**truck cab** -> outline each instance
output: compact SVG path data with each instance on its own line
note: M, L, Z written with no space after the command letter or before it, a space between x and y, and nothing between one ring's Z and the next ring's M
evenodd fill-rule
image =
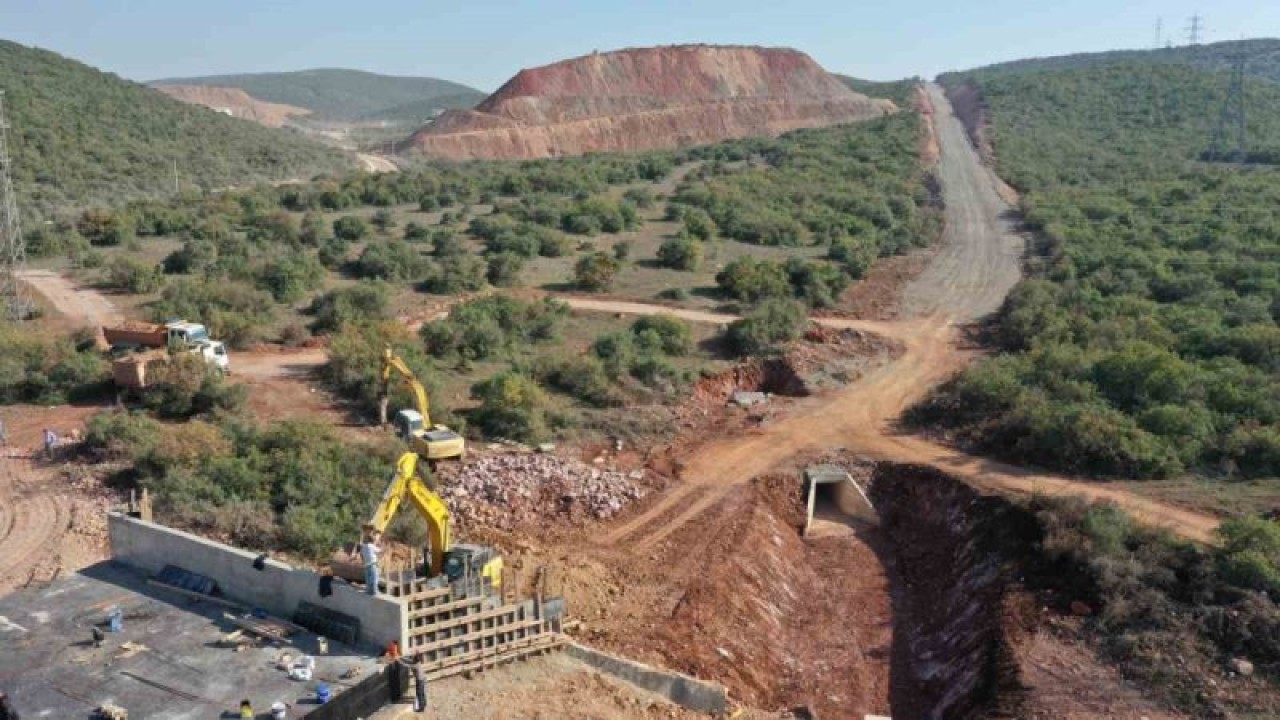
M230 373L229 360L229 355L223 342L219 341L205 341L201 346L200 351L206 362L210 363L219 369L224 375Z
M211 341L206 327L202 324L176 320L165 322L168 347L195 347ZM225 358L225 348L223 354Z

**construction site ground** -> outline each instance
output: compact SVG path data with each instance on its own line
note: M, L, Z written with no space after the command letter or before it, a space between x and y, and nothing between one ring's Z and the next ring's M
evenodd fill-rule
M979 458L901 430L896 423L903 410L978 354L965 340L967 326L996 309L1018 279L1023 245L992 173L981 163L940 91L930 88L940 152L937 169L946 203L946 229L941 247L872 272L878 288L858 301L867 307L865 318L821 318L829 333L849 329L880 344L849 351L867 355L843 381L804 396L775 395L765 408L728 408L725 386L702 387L683 408L676 441L651 448L562 448L593 466L627 472L642 469L662 478L651 493L608 520L540 518L530 526L468 530L503 547L527 588L565 595L582 641L726 685L735 701L771 712L806 704L824 718L889 713L893 682L894 594L901 585L892 550L878 532L826 511L824 533L801 539L800 472L806 464L829 455L935 466L987 492L1069 494L1114 501L1141 519L1196 540L1208 539L1217 523L1215 516L1145 498L1129 488L1057 476ZM0 570L0 594L26 583L32 570L63 572L94 562L105 554L105 538L87 517L113 499L98 487L79 488L62 467L32 457L42 427L72 428L97 407L0 408L10 428L15 454L0 461L0 495L9 514L0 513ZM347 421L311 380L310 373L325 358L322 350L239 352L233 360L234 380L254 385L250 405L263 421L297 414ZM532 664L507 676L494 674L479 681L501 683L489 695L481 685L461 684L453 701L460 711L500 696L528 713L492 717L539 717L528 685L501 679L532 671L529 681L569 709L589 695L604 717L684 717L660 714L609 714L611 706L637 698L631 690L596 690L603 681L557 665L542 678ZM1110 676L1121 699L1132 695L1095 660L1069 647L1049 646L1037 682L1088 689ZM565 297L579 311L629 315L668 312L693 322L721 325L732 315L605 298ZM88 323L104 321L98 301L55 275L31 280L59 311ZM775 369L761 368L738 384L763 384ZM637 700L635 713L675 712ZM1128 710L1151 710L1135 701Z

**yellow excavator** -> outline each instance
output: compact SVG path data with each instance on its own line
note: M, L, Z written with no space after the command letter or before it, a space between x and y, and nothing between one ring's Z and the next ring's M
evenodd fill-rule
M495 593L500 591L504 564L503 557L492 547L467 544L453 544L451 539L450 512L442 499L430 489L418 472L419 454L407 451L398 458L395 471L378 505L364 529L384 533L402 504L408 501L426 521L429 547L429 560L425 574L430 578L439 578L442 585L468 577L489 579L488 585ZM351 580L361 580L363 576L358 554L350 554L340 551L334 556L332 564L335 574Z
M382 369L382 385L379 400L380 423L386 425L389 400L389 388L392 372L397 373L409 386L415 398L416 410L402 409L395 415L395 425L397 432L423 460L433 463L439 460L460 459L465 455L465 438L443 425L431 425L428 395L423 385L404 361L388 345L384 350Z

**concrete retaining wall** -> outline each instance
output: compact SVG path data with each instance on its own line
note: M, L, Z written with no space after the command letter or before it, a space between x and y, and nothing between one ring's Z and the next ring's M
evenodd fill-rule
M300 601L307 601L358 618L361 623L360 642L380 649L391 641L402 642L407 630L407 617L404 607L393 599L380 596L370 596L343 582L333 582L333 595L322 597L318 594L319 577L314 571L267 559L262 571L253 568L255 553L211 541L191 534L117 513L110 513L108 520L112 554L115 560L150 573L156 573L166 565L174 565L213 579L228 599L263 609L290 620Z
M727 690L723 686L670 671L660 670L644 664L575 643L569 643L564 648L568 654L602 672L641 688L661 695L677 705L699 712L719 715L727 710Z

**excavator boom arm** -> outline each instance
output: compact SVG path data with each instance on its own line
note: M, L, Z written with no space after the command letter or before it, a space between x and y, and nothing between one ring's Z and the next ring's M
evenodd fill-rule
M413 372L402 359L397 356L389 346L384 349L382 372L382 395L384 404L389 394L389 385L391 377L393 371L399 374L409 386L414 395L416 407L415 409L422 415L424 425L429 428L431 425L428 395L424 387Z
M401 455L396 464L396 471L368 524L380 532L384 532L406 498L426 521L431 551L431 575L439 575L443 570L445 553L451 547L450 524L450 513L442 499L431 490L417 473L418 455L412 451Z

